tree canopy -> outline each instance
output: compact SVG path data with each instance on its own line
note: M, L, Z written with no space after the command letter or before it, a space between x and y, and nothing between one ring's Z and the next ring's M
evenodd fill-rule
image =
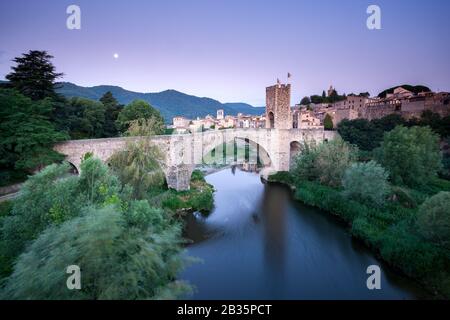
M424 185L431 181L437 174L442 167L441 156L439 148L439 137L428 127L413 127L409 128L402 126L398 126L391 131L385 133L380 147L375 150L375 157L380 164L389 171L392 180L396 185L419 186Z
M0 89L0 170L5 172L9 170L21 170L30 171L38 167L42 167L55 161L61 160L63 157L52 149L54 143L68 138L64 133L56 131L54 124L50 121L50 117L52 110L52 104L50 100L33 101L14 90L10 89Z
M159 111L143 100L135 100L124 107L120 112L117 119L116 124L121 132L125 132L128 128L131 121L136 120L147 119L152 118L158 123L160 128L157 133L159 134L163 132L164 128L164 120Z
M62 73L57 73L54 66L50 61L53 57L45 51L32 50L12 60L17 64L12 67L12 72L5 76L7 80L9 80L11 85L23 94L33 100L40 100L49 97L55 97L56 94L54 90L55 80L63 75Z

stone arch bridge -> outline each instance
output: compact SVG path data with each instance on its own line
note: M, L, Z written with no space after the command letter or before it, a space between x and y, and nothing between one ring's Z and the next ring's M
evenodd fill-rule
M243 140L257 148L257 156L272 172L289 170L293 155L299 152L299 143L306 141L314 141L318 143L332 139L336 133L320 129L229 129L225 130L213 130L197 133L154 136L149 138L141 137L130 137L66 141L55 145L54 149L67 157L65 159L79 170L83 156L89 152L106 162L117 151L124 149L127 143L138 139L149 139L160 148L165 157L161 166L165 174L168 186L177 190L185 190L189 189L191 175L196 165L203 164L203 156L215 149L234 155L234 160L238 163L242 161L256 162L258 158L250 159L245 159L243 154L235 155L233 141ZM214 152L222 156L223 152ZM222 150L223 145L228 146Z

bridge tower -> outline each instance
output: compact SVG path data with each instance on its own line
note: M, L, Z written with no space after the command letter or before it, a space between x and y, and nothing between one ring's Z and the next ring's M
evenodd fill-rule
M292 129L293 125L290 104L291 88L291 84L279 84L272 86L266 88L266 129Z

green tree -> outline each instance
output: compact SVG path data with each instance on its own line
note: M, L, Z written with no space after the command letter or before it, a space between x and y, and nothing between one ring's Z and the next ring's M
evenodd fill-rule
M391 114L378 119L373 119L371 122L374 127L380 130L380 134L381 133L387 132L392 130L399 125L406 125L406 122L401 115L395 114Z
M370 151L379 146L381 142L383 133L380 129L374 126L373 123L365 119L356 119L352 120L344 119L339 123L337 128L338 132L343 139L351 144L357 145L360 150Z
M292 172L298 181L305 180L311 181L319 178L319 173L316 169L315 164L316 158L317 160L318 152L317 145L312 141L311 143L305 142L301 144L300 149L299 155L294 159L295 163L292 169Z
M393 130L386 133L380 147L375 150L375 157L380 164L389 171L392 180L394 184L405 185L413 187L427 184L436 176L441 167L441 155L439 149L439 137L428 127L417 127L407 128L402 126L398 126Z
M311 103L318 104L323 103L324 101L322 97L317 95L314 95L310 96Z
M374 204L378 206L382 205L389 191L389 186L387 181L388 177L388 173L379 164L374 161L371 161L366 163L353 163L346 170L343 177L342 184L344 188L344 195L349 198L369 204Z
M29 171L42 167L55 161L62 160L63 156L52 149L54 143L67 139L66 135L56 131L54 126L49 120L52 109L52 103L48 100L34 101L20 94L14 90L8 89L0 89L0 171Z
M164 121L159 111L153 107L145 101L141 100L135 100L124 107L120 112L117 119L116 124L121 132L125 132L128 128L131 121L136 120L146 119L153 118L159 125L158 134L162 133L164 129Z
M165 177L160 165L164 161L164 157L159 148L151 142L150 138L155 132L155 123L158 128L158 122L153 117L146 120L137 120L131 121L126 135L131 136L139 136L145 138L136 138L135 140L128 142L125 149L117 152L110 157L110 163L111 167L123 184L130 185L133 189L133 197L140 199L145 198L147 191L151 188L161 188L165 181Z
M325 130L333 130L334 125L333 124L333 120L331 115L327 113L324 119L324 126Z
M450 249L450 192L441 192L429 198L420 206L417 221L418 230L423 237L449 249Z
M181 255L180 241L181 237L181 228L177 225L161 225L161 210L151 210L146 201L133 210L144 211L144 212L132 214L135 219L127 220L117 206L110 206L100 209L89 208L83 216L75 218L60 225L51 227L41 234L19 258L12 274L6 281L2 294L2 299L146 299L175 298L190 292L190 287L185 283L175 280L185 263ZM66 268L71 265L81 266L82 277L82 290L68 290L66 285L67 277Z
M101 103L90 99L74 97L69 100L70 108L75 111L70 120L70 133L72 138L77 139L100 138L104 136L104 131L106 107Z
M123 106L118 103L118 102L110 91L108 91L101 97L100 102L104 105L105 109L105 120L103 128L103 137L114 137L118 136L118 131L115 123L116 123L119 114Z
M351 164L357 160L357 148L347 143L340 138L336 138L331 141L317 145L312 143L307 146L308 147L302 146L302 150L296 160L296 163L293 169L293 174L296 176L298 180L316 180L323 184L335 187L340 186L345 171Z
M304 97L303 97L300 103L302 105L309 105L311 102L310 98L306 96Z
M24 248L26 243L36 238L44 229L53 224L58 224L79 214L81 203L75 200L78 188L77 177L69 176L69 164L58 165L54 164L47 167L37 174L29 178L24 184L18 197L14 200L11 215L4 218L1 227L0 255L8 258L11 262Z
M53 57L45 51L32 50L12 60L17 64L12 67L12 72L5 76L10 81L11 85L23 94L33 100L40 100L49 97L53 98L57 95L54 90L55 80L63 75L62 73L56 73L54 65L50 61Z
M118 196L121 190L120 182L116 176L112 174L108 166L99 159L88 155L82 162L80 166L81 172L78 181L78 190L83 202L102 205L108 202L108 199Z

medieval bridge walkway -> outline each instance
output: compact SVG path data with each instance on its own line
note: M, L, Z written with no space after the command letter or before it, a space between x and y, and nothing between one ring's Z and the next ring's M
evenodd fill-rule
M185 190L189 189L191 175L196 165L202 164L203 157L214 149L223 147L224 143L233 146L232 142L237 139L241 139L257 147L259 159L273 171L286 171L290 169L291 159L299 150L300 143L304 141L314 141L319 144L325 140L331 140L336 134L332 131L325 131L321 129L228 129L226 130L213 130L190 134L163 135L151 137L152 142L158 146L165 156L165 160L161 165L166 177L168 187L178 190ZM106 162L115 152L125 148L127 142L138 139L146 139L148 138L126 137L122 138L93 139L85 140L73 140L60 143L55 146L55 150L67 156L66 160L75 166L79 172L81 160L86 153L90 152L95 156ZM234 154L234 150L226 150L227 154ZM244 161L241 155L239 160ZM220 151L215 153L223 155Z

